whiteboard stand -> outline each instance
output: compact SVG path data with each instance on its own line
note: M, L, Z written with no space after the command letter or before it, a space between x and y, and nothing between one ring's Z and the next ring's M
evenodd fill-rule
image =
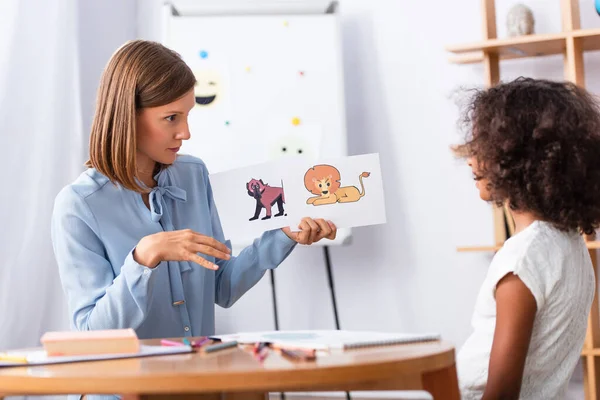
M329 250L329 246L324 246L323 248L325 261L326 265L328 280L328 285L329 285L332 302L335 324L337 330L340 330L339 315L338 317L337 303L335 294L335 290L332 272L331 265Z
M277 308L276 290L275 283L275 278L274 269L270 269L270 277L272 293L273 310L275 331L276 330L277 332L279 329L278 313Z

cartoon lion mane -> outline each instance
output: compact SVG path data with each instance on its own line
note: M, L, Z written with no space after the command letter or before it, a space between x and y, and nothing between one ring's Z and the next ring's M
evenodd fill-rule
M305 188L313 194L316 195L321 195L321 192L315 187L314 180L321 180L325 178L329 177L331 181L330 193L335 193L340 186L340 173L337 168L330 165L316 165L308 170L305 174L304 178Z

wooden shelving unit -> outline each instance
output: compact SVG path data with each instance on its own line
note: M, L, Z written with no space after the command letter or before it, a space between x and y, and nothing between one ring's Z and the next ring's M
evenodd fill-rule
M458 247L457 250L459 252L495 252L499 250L503 245L495 245L493 246L472 246ZM600 249L600 241L596 240L586 240L587 248L591 250L595 250Z
M488 88L500 82L500 62L504 60L563 54L565 79L581 87L585 87L583 55L585 51L600 50L600 29L580 30L579 0L560 0L562 23L562 32L550 34L535 34L512 38L498 38L496 28L495 0L481 0L483 40L478 42L449 46L445 48L451 53L450 62L458 64L483 63L485 83ZM585 342L581 355L583 359L585 400L598 400L600 381L600 311L598 305L598 288L597 288L589 317ZM500 249L514 227L510 214L506 208L493 207L495 244L488 246L461 247L457 251L487 251L494 252ZM593 264L595 274L597 277L597 249L600 249L600 242L591 237L586 237L587 244Z
M483 52L490 52L498 55L500 60L546 56L564 54L566 46L567 39L577 39L581 41L582 51L589 51L600 50L600 29L590 29L586 30L578 30L570 32L564 32L552 34L534 34L514 38L500 39L494 39L462 45L448 46L447 50L456 55L450 57L450 62L460 64L469 64L483 62Z

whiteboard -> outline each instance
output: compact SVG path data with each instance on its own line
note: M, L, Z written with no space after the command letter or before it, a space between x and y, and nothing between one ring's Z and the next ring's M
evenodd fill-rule
M198 82L195 88L196 104L189 116L191 138L183 144L181 152L199 157L205 162L210 174L261 163L299 154L313 159L347 156L342 60L339 21L337 13L267 14L212 13L208 15L179 15L166 6L163 34L163 43L180 54L193 71ZM340 244L349 241L350 229L339 231L337 240L321 244Z

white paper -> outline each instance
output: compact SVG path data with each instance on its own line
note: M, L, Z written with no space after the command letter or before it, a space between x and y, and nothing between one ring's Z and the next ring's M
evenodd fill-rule
M382 180L378 154L363 155L337 158L328 161L323 159L318 163L306 156L295 156L283 157L279 160L209 175L213 194L225 236L235 244L248 243L260 236L263 232L289 226L292 231L299 231L300 221L305 217L330 219L339 229L385 223L386 218ZM340 175L340 188L335 192L335 196L319 196L308 191L305 182L312 189L317 181L311 180L305 181L305 175L316 165L326 165L324 175L318 179L324 179L323 184L334 183L335 178L334 165Z
M281 160L218 173L209 176L216 205L225 237L235 243L245 243L260 236L263 232L289 226L289 218L287 210L287 176L289 176L289 170L298 170L306 163L302 161L303 157L290 157Z
M298 227L303 217L320 218L330 220L339 228L347 228L386 223L386 217L383 187L383 182L378 154L361 155L330 159L320 159L317 163L305 164L305 168L290 170L290 176L287 180L286 193L290 226L293 231L299 231ZM339 188L332 193L331 188L335 187L335 181L339 176ZM319 188L320 183L323 187Z
M277 345L286 347L305 348L322 350L333 349L341 349L348 346L367 345L378 345L411 343L424 341L439 340L441 335L434 333L395 333L360 331L324 330L297 330L295 331L271 331L239 333L236 334L213 336L223 341L236 341L242 344L264 342L268 342Z

